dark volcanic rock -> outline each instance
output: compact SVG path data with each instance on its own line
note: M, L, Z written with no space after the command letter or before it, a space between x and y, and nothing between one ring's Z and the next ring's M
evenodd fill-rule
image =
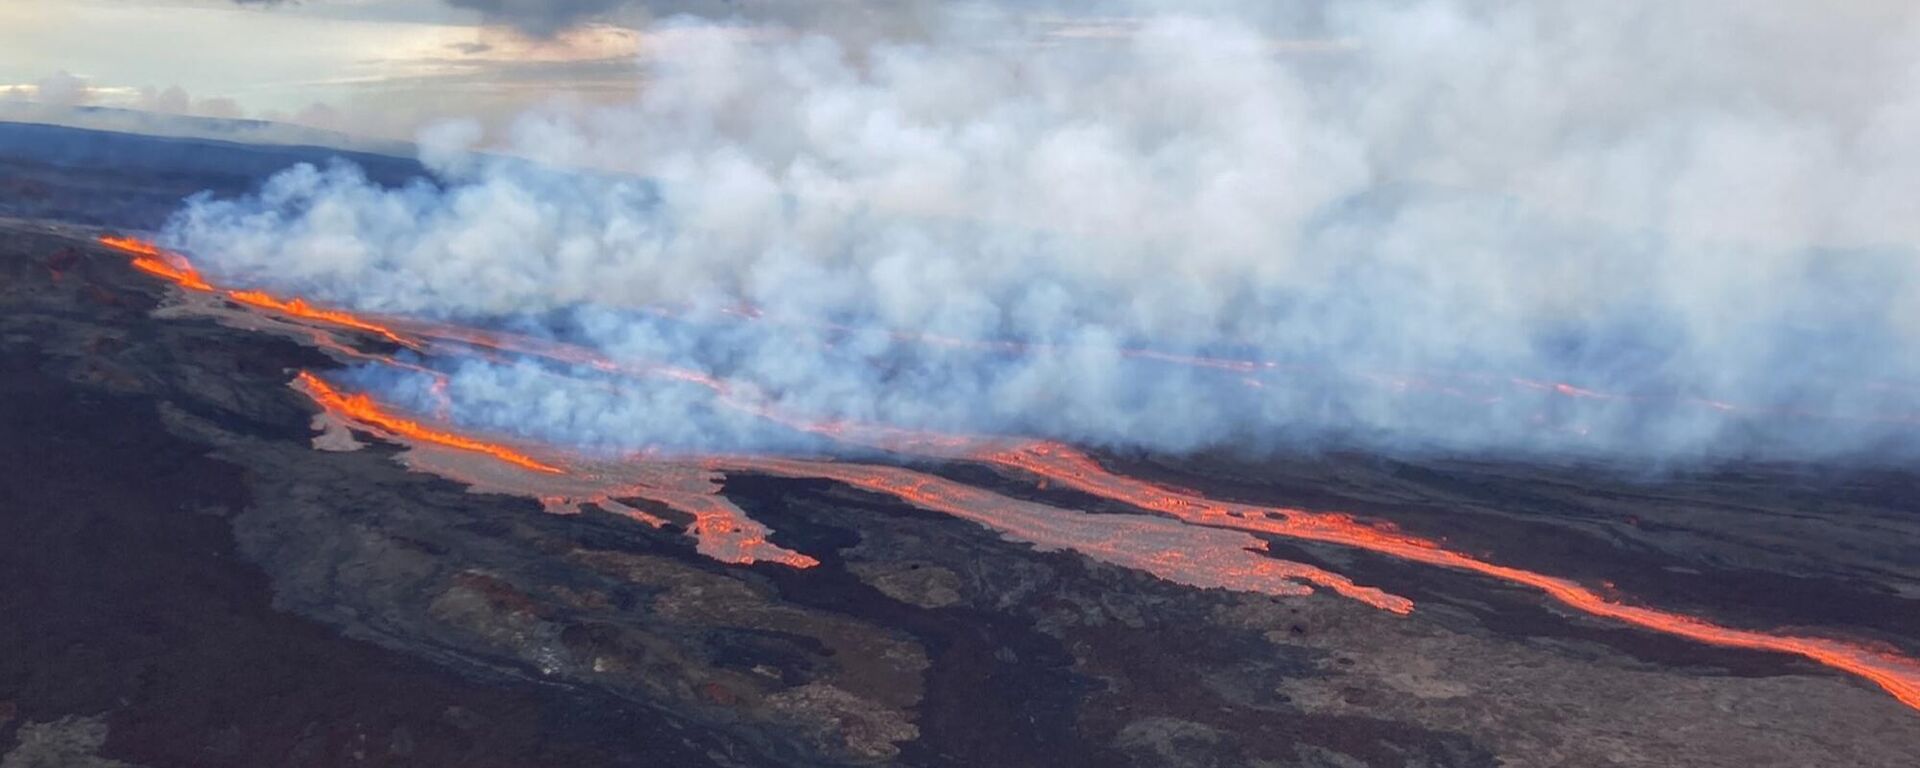
M546 515L533 500L482 494L403 467L389 445L338 454L310 448L312 405L286 386L291 370L334 364L292 340L155 314L167 293L66 223L11 222L0 228L0 570L0 746L5 765L261 766L360 765L1478 766L1543 765L1909 766L1920 749L1920 717L1867 684L1789 657L1711 648L1569 613L1525 590L1337 548L1274 539L1272 555L1319 565L1416 599L1418 610L1403 618L1330 596L1283 598L1186 588L1065 552L1043 552L976 525L821 481L731 475L724 493L819 567L727 566L700 556L676 525L659 531L593 507L578 516ZM1336 508L1387 519L1489 557L1619 588L1655 603L1762 628L1802 623L1912 649L1920 642L1913 476L1752 468L1656 480L1591 469L1330 456L1260 463L1143 458L1123 461L1128 470L1248 500ZM1141 512L957 465L935 471L997 491L1104 514ZM140 171L36 175L20 188L72 200L100 173L131 186L158 183Z
M0 624L0 695L11 700L0 727L25 729L75 716L99 715L104 754L147 765L381 765L648 764L632 756L651 753L698 761L703 751L637 717L613 729L623 705L600 695L470 679L413 658L344 638L313 622L272 610L266 577L235 551L228 520L251 504L242 468L205 457L206 449L171 435L148 399L99 393L45 375L39 358L8 350L0 359L0 483L1 604L10 620ZM447 713L457 711L486 730L462 729Z

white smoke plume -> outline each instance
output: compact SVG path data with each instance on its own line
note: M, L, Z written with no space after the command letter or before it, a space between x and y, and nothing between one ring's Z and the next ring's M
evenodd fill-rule
M1920 404L1920 13L1896 2L1804 3L1362 0L1338 3L1126 3L1071 17L1038 17L973 5L934 14L909 39L845 46L828 30L678 18L647 31L645 88L621 108L527 114L506 141L516 161L471 154L480 132L456 122L423 141L444 182L383 190L347 167L290 169L245 200L194 200L166 234L218 275L371 311L477 318L562 335L626 359L670 363L738 381L795 413L954 430L1048 435L1104 445L1179 451L1226 445L1591 453L1676 459L1745 454L1911 456ZM473 365L453 377L464 420L583 444L764 451L806 445L671 383L616 389L532 365ZM1271 361L1251 374L1146 357L1136 350ZM368 382L403 395L409 387L370 374Z

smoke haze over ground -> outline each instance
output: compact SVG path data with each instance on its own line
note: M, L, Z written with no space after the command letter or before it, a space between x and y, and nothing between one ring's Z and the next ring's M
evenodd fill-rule
M778 19L796 27L681 17L652 25L642 45L647 84L628 106L527 114L505 143L528 163L477 156L480 129L456 121L423 135L423 157L446 181L393 190L368 183L351 167L289 169L250 199L194 201L165 233L214 275L369 311L471 318L559 335L622 359L671 364L727 378L798 414L970 432L1041 434L1109 446L1178 451L1225 445L1576 453L1679 459L1710 455L1911 455L1920 421L1920 143L1920 14L1899 3L1861 2L1760 7L1722 0L1684 4L1428 2L1121 4L1047 22L981 5L916 10L911 34L875 41L871 22L837 37L834 14ZM618 386L526 362L456 370L450 389L463 422L587 445L722 450L794 450L810 443L712 403L704 390L666 381ZM425 382L369 369L363 383L427 408ZM1166 360L1176 354L1272 362L1248 372Z

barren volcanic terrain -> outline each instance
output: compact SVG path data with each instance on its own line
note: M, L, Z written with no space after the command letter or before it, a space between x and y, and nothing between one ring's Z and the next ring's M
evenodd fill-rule
M0 765L267 766L375 765L1458 766L1912 766L1920 745L1920 475L1904 467L1739 465L1661 472L1596 463L1539 464L1490 458L1413 459L1340 452L1280 457L1113 455L1043 441L991 440L792 420L722 380L587 356L558 342L412 319L366 317L200 278L188 259L137 239L186 193L247 185L259 148L198 142L166 168L123 163L177 142L54 130L70 147L48 158L11 149L1 182L0 343ZM784 427L863 448L860 461L802 456L608 457L473 431L369 397L337 373L350 364L413 366L429 377L447 359L528 359L617 388L630 377L673 377Z

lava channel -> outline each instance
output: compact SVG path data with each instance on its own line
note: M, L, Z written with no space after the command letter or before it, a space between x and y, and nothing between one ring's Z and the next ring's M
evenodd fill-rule
M243 290L218 290L201 275L183 255L161 249L149 242L130 238L104 236L97 239L101 244L133 256L132 265L137 269L162 278L190 291L219 294L240 304L377 335L402 346L418 347L417 343L400 335L390 328L349 312L319 308L299 297L284 299L261 291Z
M687 530L700 554L721 562L740 565L769 562L802 569L819 565L816 559L771 543L771 531L721 495L718 474L698 463L624 460L604 461L568 455L566 468L534 458L516 449L422 424L389 411L365 394L343 394L312 373L301 372L293 384L342 426L370 430L414 448L405 459L411 468L461 481L476 490L537 498L550 513L575 514L586 504L662 529L669 521L621 500L638 498L654 502L692 518ZM482 463L463 461L461 457L479 457Z
M356 422L373 426L397 436L463 451L481 454L525 469L548 474L560 474L565 471L504 446L429 427L389 412L365 394L345 395L311 373L303 371L297 377L298 385L323 409Z
M594 503L657 527L666 521L615 500L626 496L650 498L695 518L691 530L702 553L735 564L766 560L806 568L818 561L767 542L767 530L719 495L715 470L722 467L787 476L825 478L981 523L1044 548L1071 549L1097 559L1136 568L1184 584L1295 595L1312 583L1397 614L1412 610L1412 603L1319 569L1265 557L1259 539L1180 539L1160 524L1102 516L1095 531L1034 505L907 470L823 462L752 458L713 460L705 466L631 461L592 472L571 472L507 447L428 426L388 412L366 395L345 395L304 371L295 383L329 414L405 441L484 457L549 480L515 485L548 503ZM663 366L622 366L581 347L448 328L423 332L480 347L582 364L595 370L690 381L711 389L722 400L777 421L848 442L948 459L962 457L1169 517L1191 527L1269 535L1339 545L1424 564L1471 572L1535 590L1579 612L1711 645L1792 654L1873 682L1908 707L1920 711L1920 663L1899 653L1834 639L1777 634L1723 626L1692 616L1621 603L1573 581L1478 559L1429 540L1337 514L1218 501L1203 495L1109 472L1083 453L1062 444L1036 440L1013 447L978 448L975 439L837 422L811 422L777 413L726 382L698 372ZM102 237L101 243L135 256L132 265L192 292L217 292L185 259L138 240ZM224 291L237 302L407 341L405 335L350 315L260 294ZM1520 386L1576 398L1609 399L1607 394L1543 382L1515 382ZM541 493L560 478L576 483L566 494Z
M208 292L214 290L183 257L163 251L150 243L136 239L113 236L103 236L97 239L101 244L132 256L132 264L135 268L169 281L191 291Z
M999 532L1007 538L1036 545L1042 550L1069 550L1098 561L1142 571L1168 581L1194 587L1291 596L1310 594L1312 584L1383 610L1403 615L1413 610L1412 602L1319 568L1266 556L1267 543L1241 532L1191 526L1157 517L1096 515L1009 498L985 490L904 468L819 461L731 457L709 461L716 469L809 479L828 479L856 489L895 497L919 508L944 513Z
M1198 494L1112 473L1079 451L1059 443L1037 442L977 454L981 461L1041 478L1049 483L1167 515L1194 525L1230 529L1341 545L1429 565L1468 571L1544 592L1549 597L1580 612L1711 645L1792 654L1871 681L1912 709L1920 710L1920 663L1898 653L1834 639L1786 635L1722 626L1692 616L1616 602L1575 581L1493 563L1445 548L1437 542L1358 522L1349 516L1217 501Z

